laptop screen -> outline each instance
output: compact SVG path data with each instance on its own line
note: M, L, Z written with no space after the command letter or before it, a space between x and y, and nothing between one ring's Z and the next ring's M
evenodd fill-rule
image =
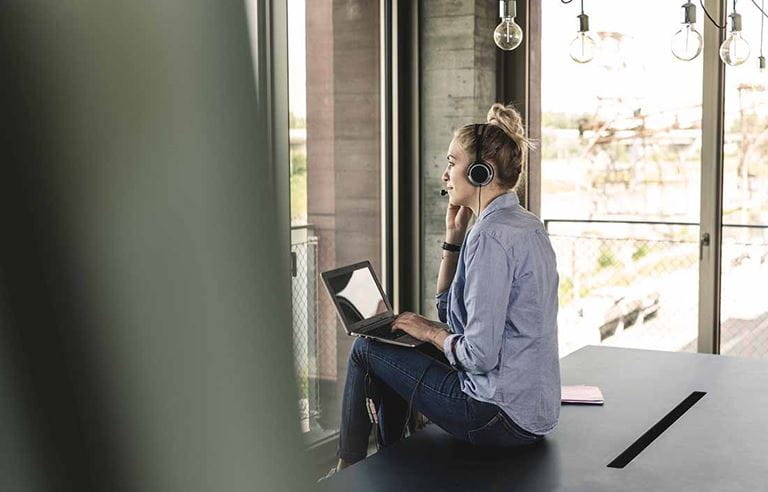
M337 275L329 276L326 281L330 293L339 307L340 314L344 319L345 325L349 327L364 320L369 319L387 312L388 307L368 266L362 264L359 268Z

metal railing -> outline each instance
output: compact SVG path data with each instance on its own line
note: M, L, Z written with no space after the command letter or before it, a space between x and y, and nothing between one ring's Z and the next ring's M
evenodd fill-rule
M698 321L698 294L699 224L688 222L669 222L609 220L549 219L544 222L557 256L560 277L559 292L560 306L559 321L562 356L586 344L603 344L677 351L695 351ZM768 301L752 300L748 310L733 298L744 298L745 284L768 276L768 226L753 224L725 224L723 232L723 265L721 338L723 350L735 355L768 356ZM749 312L749 316L733 317L735 307ZM751 265L748 269L742 266L746 262Z
M319 412L317 372L317 269L318 240L311 225L291 226L292 284L292 308L293 320L292 324L294 365L299 392L299 404L302 432L309 432Z

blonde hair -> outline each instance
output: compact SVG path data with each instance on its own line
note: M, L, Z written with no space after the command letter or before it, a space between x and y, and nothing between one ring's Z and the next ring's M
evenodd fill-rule
M512 189L516 186L522 173L528 150L534 146L525 134L525 129L520 114L513 106L494 103L487 113L487 119L488 127L484 129L480 158L484 161L494 165L496 176L502 186ZM454 134L457 143L470 157L471 162L476 154L474 131L474 125L470 124L460 128Z

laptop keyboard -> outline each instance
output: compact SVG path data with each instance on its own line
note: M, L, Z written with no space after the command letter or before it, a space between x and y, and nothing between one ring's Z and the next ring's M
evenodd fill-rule
M391 324L386 324L367 332L364 334L380 337L378 338L395 339L407 334L405 331L399 330L391 331Z

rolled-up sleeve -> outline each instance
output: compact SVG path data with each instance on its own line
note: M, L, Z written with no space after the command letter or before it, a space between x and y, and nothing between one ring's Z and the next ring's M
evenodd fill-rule
M443 323L447 323L447 314L448 294L449 290L446 290L436 295L436 308L439 320Z
M459 369L472 374L484 374L495 368L499 364L502 338L506 322L509 299L512 286L512 259L502 244L493 236L486 233L480 233L467 245L466 258L466 281L464 289L464 303L466 307L467 323L463 334L449 335L444 342L443 349L450 363Z

